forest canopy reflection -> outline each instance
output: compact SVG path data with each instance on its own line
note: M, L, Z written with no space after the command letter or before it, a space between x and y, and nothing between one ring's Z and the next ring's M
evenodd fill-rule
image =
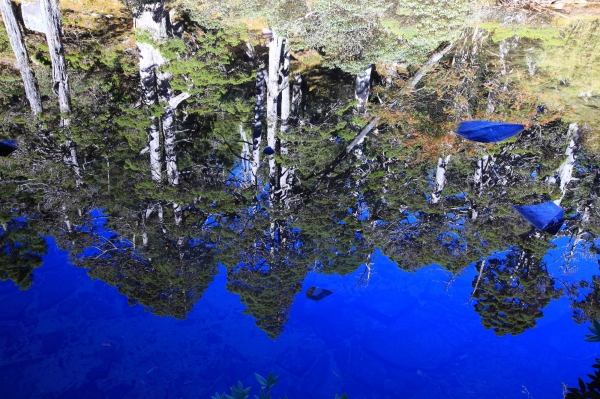
M190 2L186 1L92 5L93 19L67 1L41 0L41 6L63 14L55 38L65 50L49 54L46 35L17 25L28 58L16 67L0 71L1 139L18 139L19 150L0 160L2 244L0 277L27 289L47 247L41 236L53 236L74 262L157 315L185 318L223 264L227 272L227 290L238 294L258 326L273 338L281 333L296 295L309 271L346 274L370 264L370 255L378 249L405 270L415 270L435 263L451 274L448 284L474 263L477 269L471 298L484 326L500 334L518 334L534 326L551 300L568 294L577 323L597 317L597 277L573 285L550 276L543 260L555 237L530 226L512 207L556 201L569 217L556 237L571 237L563 271L570 272L570 259L578 250L595 257L598 224L598 118L589 110L597 108L597 70L598 20L572 18L568 23L551 20L554 14L466 2L362 1L284 1L272 8L259 1ZM524 124L525 132L498 144L471 143L453 133L460 121L477 119ZM0 54L5 65L14 65L13 42L8 29L0 35ZM570 71L557 69L561 52L581 49L580 65ZM22 82L26 68L33 70L31 87L38 94L26 95ZM19 7L2 0L4 21ZM575 95L573 89L584 87L589 91Z

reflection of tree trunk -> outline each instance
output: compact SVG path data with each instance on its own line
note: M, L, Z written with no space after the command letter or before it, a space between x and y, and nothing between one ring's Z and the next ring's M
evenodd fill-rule
M478 288L485 266L486 258L484 258L481 262L480 268L476 282L476 283L472 292L470 296L470 299L472 299Z
M370 65L364 72L357 74L355 85L355 97L358 101L357 108L357 112L361 113L365 111L368 100L370 93L370 83L372 68Z
M36 115L42 112L42 105L41 98L37 81L33 71L30 66L29 59L23 36L20 30L12 8L10 0L0 0L0 10L2 14L8 37L16 59L16 64L20 71L24 86L27 99L28 99L33 114Z
M283 46L283 62L281 70L282 81L281 86L281 124L280 131L284 133L288 130L288 123L290 115L290 65L289 67L290 59L290 54L289 41L286 40Z
M239 128L242 144L241 160L242 166L242 186L247 188L247 185L252 183L252 168L250 160L250 153L247 136L244 130L241 122L240 121Z
M500 68L497 74L498 75L504 78L502 84L497 91L504 92L508 90L507 81L506 77L511 71L508 66L510 59L510 53L517 48L520 40L519 36L516 35L512 37L502 40L499 45L499 62ZM486 113L490 114L494 112L496 107L495 100L496 94L492 89L488 95Z
M408 84L407 86L411 88L411 89L415 87L425 75L431 67L432 67L447 53L454 47L455 43L451 43L439 52L433 54L417 72Z
M301 74L294 74L294 82L292 90L292 116L295 118L299 118L300 111L302 107L303 101L303 93L302 86L303 82Z
M176 203L172 203L173 207L175 226L180 226L182 222L183 216L182 218L183 212L181 205Z
M450 154L444 160L441 156L438 160L437 168L436 173L435 186L434 190L431 196L431 203L435 204L439 202L441 198L441 194L445 186L446 180L445 175L448 163L450 159Z
M157 103L158 99L157 91L156 70L159 66L165 63L164 59L154 47L147 43L138 42L140 78L141 86L141 100L143 105L149 107ZM148 129L148 144L150 155L150 165L152 180L156 183L162 183L162 164L159 121L158 117L152 116L150 119L150 126ZM147 17L144 12L139 18Z
M80 187L82 182L81 177L80 169L77 157L76 144L70 140L67 140L65 147L65 154L63 158L65 164L70 166L73 170L75 177L76 187Z
M252 158L252 184L255 185L257 184L258 169L260 164L260 145L262 134L262 123L264 110L265 92L266 71L264 69L260 69L257 73L256 82L256 95L254 115L252 150L253 155Z
M477 160L477 167L474 174L474 191L479 198L482 194L485 183L484 178L488 177L487 173L490 169L491 162L493 164L494 158L489 155L485 155Z
M558 183L562 194L560 199L556 200L558 206L566 194L567 187L573 178L572 177L572 173L577 155L579 135L578 125L574 123L569 125L569 129L566 136L571 138L569 145L565 151L566 159L555 172L553 175L547 178L547 182L550 184L554 184Z
M282 38L273 32L269 46L269 57L267 91L267 145L276 151L276 132L277 120L278 97L280 92L279 87L279 74L281 62L281 54L283 46L283 42ZM268 155L270 184L272 188L276 185L275 181L276 165L274 155Z
M179 184L179 173L177 163L177 155L175 149L176 139L175 118L177 106L190 96L186 93L182 93L174 97L170 86L171 74L167 72L158 72L158 68L167 63L160 51L150 44L138 42L140 69L140 74L142 89L142 102L147 106L155 105L158 101L165 103L164 112L160 119L160 126L158 118L152 116L149 131L149 142L151 171L153 182L162 183L162 169L160 139L160 127L163 134L167 177L168 184L174 186ZM167 39L170 22L170 18L162 3L144 5L142 11L134 21L136 28L148 32L156 40Z
M47 24L47 31L46 35L49 52L52 64L53 88L58 97L60 110L61 114L66 115L70 114L71 110L71 103L68 77L64 55L64 51L62 35L62 22L60 10L56 0L40 0L42 12ZM69 126L69 118L64 118L61 123L65 126Z
M159 100L167 104L164 108L164 112L161 118L164 141L166 168L168 184L172 186L178 185L179 181L179 174L177 162L177 155L175 149L176 140L175 117L177 106L183 101L189 97L189 93L183 93L174 97L169 83L171 75L167 73L159 73L157 76L159 91Z

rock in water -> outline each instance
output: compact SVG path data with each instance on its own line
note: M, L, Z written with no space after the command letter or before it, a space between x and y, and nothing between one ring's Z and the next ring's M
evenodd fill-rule
M308 289L306 293L306 296L310 299L317 301L319 301L333 294L333 291L328 290L323 288L315 287L313 286Z

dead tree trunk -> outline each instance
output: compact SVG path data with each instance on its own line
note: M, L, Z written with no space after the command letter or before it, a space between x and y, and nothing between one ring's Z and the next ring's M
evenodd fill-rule
M268 70L267 93L267 145L276 151L276 130L278 119L277 113L278 103L278 98L280 93L279 86L279 73L281 62L281 53L283 45L283 39L273 31L269 46L269 61ZM276 165L274 155L272 154L268 156L269 168L269 175L271 187L275 187L275 181Z
M565 160L555 172L552 176L548 177L546 181L550 184L559 184L561 195L560 199L554 201L559 205L566 194L568 184L573 180L572 173L574 168L578 150L579 132L578 125L574 123L569 125L569 129L566 136L570 138L570 144L565 151L565 156L568 156Z
M176 109L181 102L189 98L189 93L184 93L174 96L173 91L170 86L171 74L167 72L159 72L158 69L167 62L159 51L151 44L138 42L140 74L142 89L142 101L144 105L151 106L159 101L165 104L163 114L160 119L160 127L158 117L152 117L149 132L148 146L150 151L151 172L153 181L157 183L162 183L162 168L160 134L161 126L163 135L167 177L168 184L174 186L179 184L179 173L177 163L177 155L175 150L176 138L175 119ZM141 13L134 21L136 28L147 32L156 40L164 40L168 38L168 29L170 25L170 17L162 3L144 5Z
M10 0L0 0L0 8L10 43L16 58L16 66L19 68L25 89L26 96L30 104L32 113L36 115L42 112L42 106L41 97L37 80L33 71L30 66L29 59L23 36L19 28Z
M370 65L364 72L358 74L356 79L355 86L355 97L358 101L357 108L357 112L361 113L365 111L368 100L370 93L370 83L372 68Z
M252 184L256 185L258 181L258 169L260 165L260 144L262 136L262 123L264 111L265 91L265 82L267 78L267 73L264 69L260 69L257 74L256 81L256 97L254 114L254 118L252 148Z
M58 97L60 112L64 115L62 121L63 126L69 126L69 119L66 115L71 114L71 103L70 92L65 60L62 33L62 20L59 6L56 0L40 0L41 4L42 13L47 24L47 31L46 35L52 66L53 86L53 90Z
M292 89L292 103L291 107L292 107L291 113L293 118L298 119L304 102L303 97L304 97L302 88L303 80L301 74L294 74L294 81Z
M435 182L434 190L431 196L431 203L434 204L438 203L441 199L441 194L445 186L446 180L445 174L450 158L449 154L445 159L441 157L438 160Z
M286 40L283 46L283 52L281 72L280 71L281 79L281 103L280 107L281 113L281 123L280 130L283 134L288 130L288 126L290 115L290 54L289 41Z
M454 47L455 43L451 43L439 52L433 54L421 68L417 72L413 78L408 85L412 90L416 86L425 75L429 69L435 65L440 59Z

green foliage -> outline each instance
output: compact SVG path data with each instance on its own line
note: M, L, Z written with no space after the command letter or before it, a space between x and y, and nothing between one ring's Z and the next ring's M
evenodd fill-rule
M536 319L543 317L542 309L549 304L551 299L559 299L563 291L554 289L554 279L550 278L544 263L525 252L513 249L503 259L493 258L488 260L487 264L480 264L480 269L481 278L475 277L473 283L474 291L473 296L477 301L473 308L481 315L484 327L493 329L496 334L500 336L508 334L517 335L536 325Z
M219 395L217 392L212 398L215 399L247 399L249 396L249 392L252 387L244 388L240 380L236 386L230 386L231 391L231 395L223 394Z
M578 378L578 387L572 388L567 388L567 391L565 395L565 399L594 399L600 397L600 359L596 359L595 364L592 366L594 370L593 374L587 374L591 381L585 382L580 378Z
M33 283L33 272L35 268L39 267L43 264L42 257L47 251L47 247L46 240L30 228L29 223L13 220L3 223L4 227L0 232L0 280L11 280L18 286L20 290L27 290Z

